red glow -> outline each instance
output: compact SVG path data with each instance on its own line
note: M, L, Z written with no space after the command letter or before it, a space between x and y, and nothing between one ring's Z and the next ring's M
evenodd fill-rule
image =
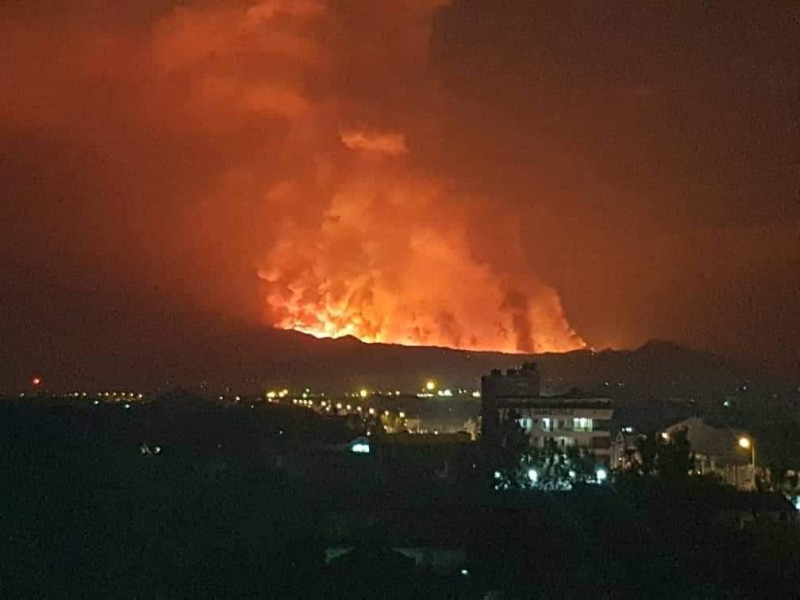
M39 377L33 377L31 380L31 382L33 386L38 386L42 383L42 379Z
M278 328L295 330L318 337L334 338L351 335L363 341L517 353L564 352L585 347L584 341L572 330L564 314L557 291L519 268L521 274L504 271L474 258L467 228L469 213L457 206L441 183L421 178L407 171L370 164L371 170L358 171L336 194L318 229L287 228L258 273L267 288L267 320ZM509 264L520 259L511 250L508 255Z

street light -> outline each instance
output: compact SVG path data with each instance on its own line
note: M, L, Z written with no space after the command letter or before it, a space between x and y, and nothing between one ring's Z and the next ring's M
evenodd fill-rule
M755 445L753 440L749 437L743 435L738 438L738 446L745 450L749 450L750 454L752 474L752 483L755 488L756 463L755 452Z
M740 448L750 451L751 457L751 465L755 470L755 447L754 443L752 439L746 436L740 436L738 440L738 444Z

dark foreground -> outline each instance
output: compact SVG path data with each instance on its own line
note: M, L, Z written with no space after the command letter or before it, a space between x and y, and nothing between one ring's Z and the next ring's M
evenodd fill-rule
M359 456L343 451L339 445L355 435L341 424L285 407L232 408L185 406L53 406L7 402L0 406L0 595L4 598L483 598L492 590L507 598L800 598L800 531L777 499L733 492L706 483L669 484L643 478L612 488L595 486L558 494L523 492L499 494L483 491L472 446L409 453L407 459L376 444L371 455ZM436 473L442 455L452 465L445 482Z

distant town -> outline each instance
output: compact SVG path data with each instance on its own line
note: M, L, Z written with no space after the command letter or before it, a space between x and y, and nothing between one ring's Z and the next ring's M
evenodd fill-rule
M748 406L747 389L725 397L718 406L688 402L619 403L610 395L545 391L539 365L526 362L482 374L479 388L445 387L435 376L421 380L415 391L361 388L334 395L309 388L272 387L257 395L178 388L154 393L135 390L48 392L45 377L32 377L28 391L4 398L0 406L5 478L24 500L10 508L20 528L26 520L61 531L52 552L72 552L76 561L97 561L104 566L95 585L100 594L156 589L163 597L235 595L295 593L311 596L327 591L334 597L362 596L388 578L399 580L390 597L513 597L534 585L544 593L625 594L636 581L654 594L663 590L689 598L698 585L727 594L755 595L761 587L741 567L743 551L752 569L779 568L782 589L798 590L793 558L800 547L800 455L797 451L797 396L777 397L757 410ZM2 581L9 589L34 591L33 583L19 576L33 565L48 577L67 586L60 571L50 570L32 546L12 560ZM278 580L250 575L228 589L210 573L256 569L260 563L281 564ZM211 559L209 575L190 581L175 575ZM669 558L654 565L634 549L650 545ZM124 559L125 548L149 549L133 566ZM602 553L610 563L601 568L585 554ZM74 520L86 509L96 516L91 525ZM74 535L96 539L97 546L75 545ZM33 502L41 489L49 493L44 505ZM725 540L725 551L707 549ZM558 561L571 565L566 574Z

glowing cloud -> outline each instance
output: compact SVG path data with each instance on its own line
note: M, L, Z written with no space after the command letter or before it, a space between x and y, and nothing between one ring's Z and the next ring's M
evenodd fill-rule
M406 154L407 150L405 136L401 134L370 134L358 131L349 131L341 135L342 143L348 148L352 150L359 150L384 154L392 156L398 156Z
M0 68L9 91L0 116L36 127L69 124L72 140L87 139L119 161L120 179L142 188L148 210L127 210L119 221L152 237L163 220L160 243L141 244L155 270L203 274L180 279L212 283L197 287L196 296L212 296L218 310L250 303L240 296L259 292L242 283L244 267L260 275L261 317L269 325L325 336L355 335L363 340L506 351L566 351L584 346L565 319L557 292L528 271L522 252L510 242L490 254L502 259L477 258L476 241L481 239L481 209L488 199L464 197L456 183L416 159L406 139L435 139L440 91L427 65L432 19L441 2L408 0L329 2L321 0L240 2L193 1L130 25L89 26L78 12L58 37L33 27L6 27L7 59ZM130 178L127 167L147 163L152 172ZM139 225L127 216L143 214Z

